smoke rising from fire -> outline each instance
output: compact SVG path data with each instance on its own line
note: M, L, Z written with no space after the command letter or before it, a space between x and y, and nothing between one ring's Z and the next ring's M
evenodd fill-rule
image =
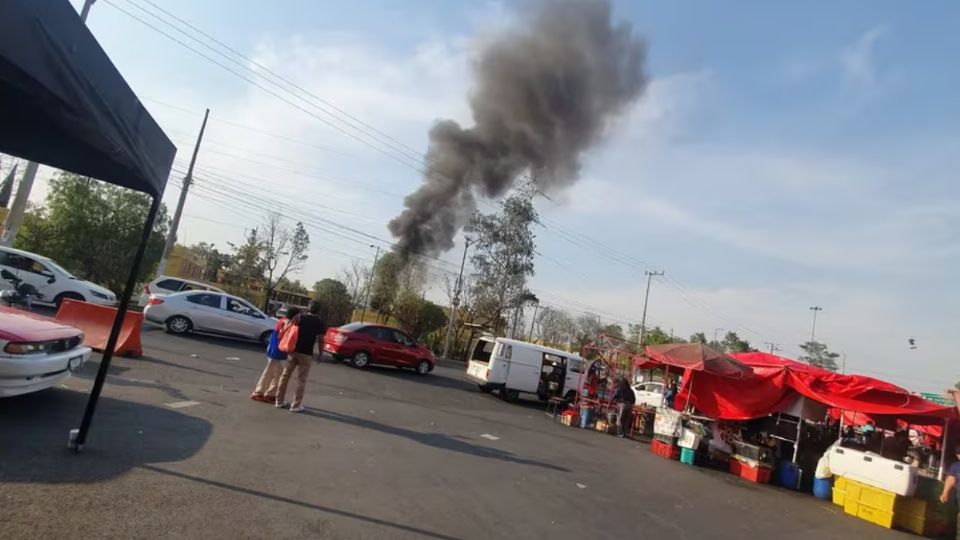
M400 254L421 253L434 256L453 247L453 239L475 210L475 195L495 199L510 189L521 175L530 174L538 190L549 193L568 186L578 179L583 153L598 141L609 122L640 96L646 84L644 69L646 46L628 23L613 24L608 0L541 0L527 13L521 23L482 45L473 64L474 86L470 99L474 126L465 128L451 120L438 120L430 131L424 184L405 199L406 209L388 225Z

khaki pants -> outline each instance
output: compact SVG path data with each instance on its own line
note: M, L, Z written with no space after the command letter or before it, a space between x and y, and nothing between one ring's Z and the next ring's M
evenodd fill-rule
M297 353L292 353L280 377L276 401L280 403L284 402L288 383L295 369L297 372L297 377L296 386L294 390L294 396L291 406L296 407L302 404L306 384L313 359L312 355Z
M275 396L277 389L279 377L283 369L284 361L273 360L269 360L261 375L257 383L253 393L256 395L262 395Z

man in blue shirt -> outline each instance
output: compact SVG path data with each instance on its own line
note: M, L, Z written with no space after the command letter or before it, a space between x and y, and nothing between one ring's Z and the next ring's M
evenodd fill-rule
M950 492L956 490L959 501L960 499L960 484L957 483L960 478L960 444L954 448L954 452L957 457L958 461L954 462L947 470L947 475L944 480L944 487L939 499L941 503L945 504L949 502ZM958 514L958 522L957 526L958 538L960 538L960 514Z

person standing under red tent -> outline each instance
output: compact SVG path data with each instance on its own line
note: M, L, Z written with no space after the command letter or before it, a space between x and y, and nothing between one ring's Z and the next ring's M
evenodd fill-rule
M285 318L280 318L277 323L269 341L267 349L267 363L249 399L264 402L275 402L279 379L284 367L284 363L288 358L287 354L278 350L277 345L284 328L300 313L300 309L296 307L290 307Z
M290 412L302 412L304 408L302 402L309 373L314 356L314 347L319 344L322 348L320 341L326 332L327 326L324 320L320 315L323 305L316 299L310 304L308 313L302 313L291 320L298 330L297 344L280 376L275 405L278 408L290 407ZM287 386L295 369L297 373L297 382L294 392L293 402L289 403L285 401Z

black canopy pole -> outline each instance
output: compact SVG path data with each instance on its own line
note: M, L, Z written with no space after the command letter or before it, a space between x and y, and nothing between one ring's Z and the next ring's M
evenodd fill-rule
M70 432L68 447L77 452L82 451L90 426L108 371L133 290L137 283L137 279L161 201L161 197L155 194L152 198L151 206L143 229L141 241L136 253L126 285L121 297L111 331L104 351L90 396L79 429L75 429Z

